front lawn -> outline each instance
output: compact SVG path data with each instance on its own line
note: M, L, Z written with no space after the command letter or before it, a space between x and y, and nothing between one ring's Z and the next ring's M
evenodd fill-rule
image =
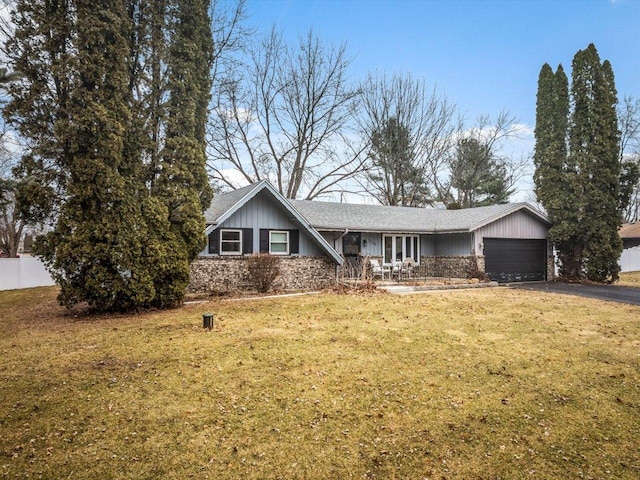
M430 293L403 297L381 294L352 296L326 294L292 298L229 301L190 305L180 309L129 316L75 317L56 306L53 287L0 293L0 476L9 478L274 479L438 479L599 478L634 479L640 476L640 308L579 298L498 288ZM202 330L202 312L216 312L214 331Z
M629 286L636 287L640 287L640 271L635 271L633 272L626 272L620 273L620 277L616 285Z

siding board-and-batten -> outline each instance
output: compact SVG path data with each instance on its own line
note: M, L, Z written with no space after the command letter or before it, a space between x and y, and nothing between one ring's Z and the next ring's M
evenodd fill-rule
M260 244L260 229L279 230L300 230L299 241L299 254L302 256L321 256L324 254L311 238L296 224L290 220L287 212L280 208L263 192L261 192L235 212L236 213L223 222L217 229L244 229L249 228L253 229L253 245L256 252ZM201 255L208 255L208 249L205 250Z
M523 239L546 239L547 235L548 227L531 215L521 211L518 211L478 229L475 233L475 246L477 254L482 254L482 250L481 246L484 238L500 238Z
M451 233L449 234L433 234L421 236L421 255L426 256L446 256L471 255L473 233Z

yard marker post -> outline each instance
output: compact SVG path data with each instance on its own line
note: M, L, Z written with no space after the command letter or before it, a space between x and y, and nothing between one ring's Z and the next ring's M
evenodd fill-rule
M212 313L207 313L203 314L203 328L210 330L213 328L214 322L214 314Z

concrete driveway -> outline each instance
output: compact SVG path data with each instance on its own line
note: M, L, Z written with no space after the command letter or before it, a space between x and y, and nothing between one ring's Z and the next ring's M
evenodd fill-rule
M628 287L608 285L572 284L561 282L529 282L531 283L509 284L511 288L544 292L573 295L603 300L636 305L640 306L640 288Z

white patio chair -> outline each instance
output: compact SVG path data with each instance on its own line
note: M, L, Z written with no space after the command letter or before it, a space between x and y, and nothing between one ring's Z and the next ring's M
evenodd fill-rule
M401 261L397 260L392 263L391 270L391 275L394 277L398 277L401 272L403 267L403 263Z
M377 259L369 259L369 262L371 266L372 270L372 275L374 279L378 276L384 281L385 273L389 272L389 271L388 267L381 266Z
M402 273L408 276L408 277L412 277L413 271L414 265L415 267L415 262L413 258L409 257L408 257L406 258L405 258L402 264Z

